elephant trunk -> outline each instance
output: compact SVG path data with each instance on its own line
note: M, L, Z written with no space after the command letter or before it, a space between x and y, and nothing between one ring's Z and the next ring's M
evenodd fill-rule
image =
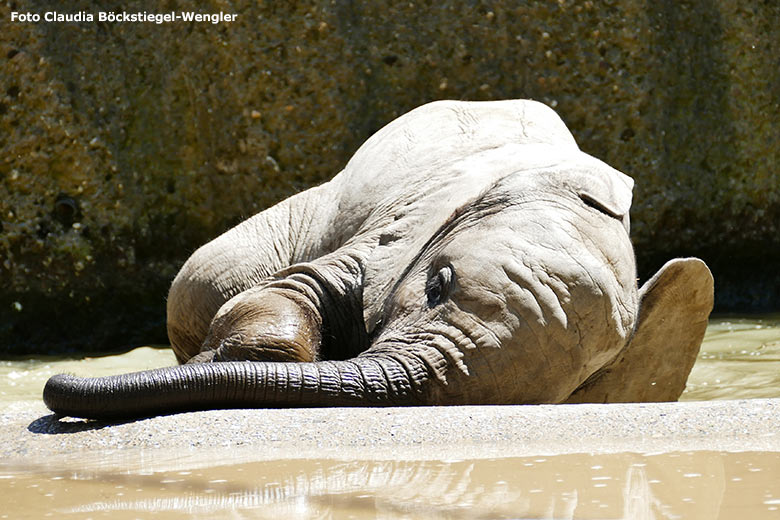
M51 377L44 388L43 398L46 405L58 415L98 419L143 417L167 413L224 408L347 406L387 406L423 404L420 383L428 376L422 365L415 367L411 360L400 361L392 358L366 356L343 361L324 361L313 363L260 362L244 361L189 364L107 377L85 378L62 374Z

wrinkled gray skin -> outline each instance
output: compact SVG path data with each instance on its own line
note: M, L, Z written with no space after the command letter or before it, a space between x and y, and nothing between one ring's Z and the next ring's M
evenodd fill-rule
M501 404L678 399L698 351L712 304L712 276L698 259L673 259L639 291L636 285L634 256L628 233L633 180L580 150L560 118L548 107L528 100L489 102L441 101L425 105L395 120L369 139L336 177L252 217L196 251L173 281L168 300L168 333L181 366L104 378L52 377L43 393L46 404L58 414L87 417L130 417L217 407Z

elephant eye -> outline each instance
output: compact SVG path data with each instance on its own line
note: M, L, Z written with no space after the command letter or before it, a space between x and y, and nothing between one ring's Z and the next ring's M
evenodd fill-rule
M426 284L426 294L429 307L433 307L443 302L448 297L453 285L454 273L453 268L448 265L439 270L434 276L431 276Z
M580 198L584 204L600 212L601 213L618 220L622 220L622 215L614 208L613 208L587 193L584 192L579 194Z

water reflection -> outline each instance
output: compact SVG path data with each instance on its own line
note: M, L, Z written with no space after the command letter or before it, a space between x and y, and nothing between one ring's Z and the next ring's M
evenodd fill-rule
M425 519L464 518L633 519L665 518L706 519L780 518L780 452L714 452L575 454L538 457L480 458L472 453L459 460L375 460L369 452L355 460L315 459L291 459L235 464L236 458L198 453L197 467L189 455L156 451L107 454L103 463L84 462L68 467L32 458L19 467L0 461L0 518L134 518L154 516L169 518L337 518ZM759 318L711 319L700 355L689 380L684 400L780 397L780 316ZM64 371L84 375L104 375L174 364L170 349L141 348L123 355L77 360L34 359L0 362L0 406L24 409L34 400L39 405L42 386L51 374ZM456 458L460 447L452 446L451 456ZM100 460L103 454L95 452L90 460ZM239 460L258 460L256 455Z
M780 452L684 452L653 454L574 454L538 457L433 461L296 459L259 462L194 469L173 468L163 471L109 472L16 470L0 467L0 494L16 497L30 517L63 516L70 518L133 518L155 512L169 519L178 516L212 518L419 518L442 519L478 518L623 519L680 518L690 519L777 518L780 513Z

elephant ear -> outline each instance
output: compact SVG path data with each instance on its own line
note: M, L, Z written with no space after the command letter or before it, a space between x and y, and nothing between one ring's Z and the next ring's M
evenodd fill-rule
M637 326L630 342L612 363L595 373L568 398L567 403L599 402L639 402L676 401L684 390L688 376L696 359L706 328L709 315L713 307L714 291L713 277L705 263L696 257L668 261L639 291L640 300Z

